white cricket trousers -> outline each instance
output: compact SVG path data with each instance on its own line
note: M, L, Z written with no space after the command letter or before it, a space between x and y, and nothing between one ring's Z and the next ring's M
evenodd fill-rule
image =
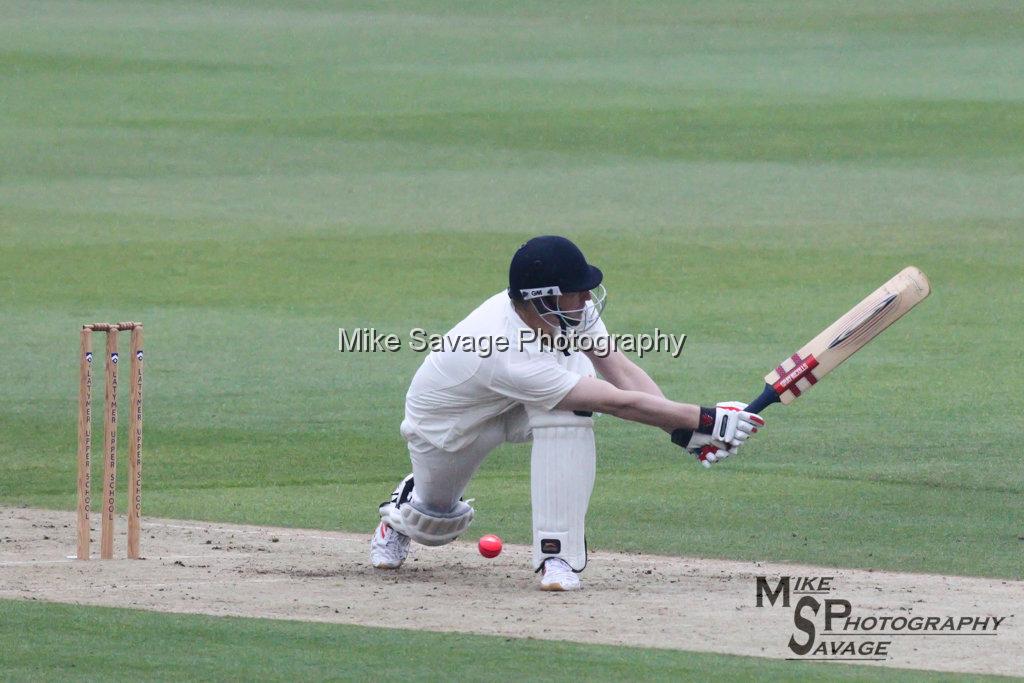
M525 409L520 405L481 426L479 436L469 445L457 451L446 451L438 449L415 434L408 431L404 422L401 430L408 443L414 479L413 499L431 511L441 514L449 512L461 497L473 475L492 450L505 442L522 443L530 440L530 432Z

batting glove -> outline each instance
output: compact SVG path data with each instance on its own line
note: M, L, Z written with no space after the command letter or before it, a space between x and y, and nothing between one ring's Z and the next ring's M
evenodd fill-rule
M697 457L705 468L736 453L741 446L766 423L760 416L744 411L746 404L738 402L721 402L714 408L701 408L700 425L697 430L678 429L672 432L672 441Z
M731 447L741 445L761 428L765 425L765 420L758 415L744 411L745 404L739 402L732 401L718 403L715 408L700 407L700 420L697 432L711 435L714 439L726 443Z

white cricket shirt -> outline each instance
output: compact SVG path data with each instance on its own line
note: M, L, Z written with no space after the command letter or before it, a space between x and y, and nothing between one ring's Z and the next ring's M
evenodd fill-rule
M443 351L430 351L415 375L406 396L404 431L414 433L438 449L457 452L477 439L481 426L519 404L529 404L549 410L559 403L582 377L568 365L580 368L579 360L558 351L543 349L537 341L520 344L520 330L529 330L514 308L505 290L488 299L444 336L450 340L486 337L508 339L508 351L493 350L488 358L476 350L464 350L457 344L446 344ZM595 337L608 335L604 324L600 319L585 335Z

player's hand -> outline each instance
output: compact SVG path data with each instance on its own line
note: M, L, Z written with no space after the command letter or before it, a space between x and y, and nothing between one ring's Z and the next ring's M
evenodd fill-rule
M739 446L727 447L723 444L712 443L704 446L693 453L701 464L706 468L712 467L711 465L722 461L731 455L735 454L738 450Z
M723 442L731 448L740 446L765 425L764 419L758 415L744 410L746 404L733 401L716 403L715 408L701 407L700 422L696 432L710 435L716 440Z
M705 434L690 430L679 429L672 432L672 441L687 451L696 455L706 446L711 445L717 448L729 449L729 446L723 442L717 440L709 434Z
M671 437L673 442L695 456L705 467L709 467L713 463L726 457L731 454L729 445L715 439L710 435L684 429L673 430ZM738 451L738 446L732 446L732 452Z
M714 463L722 460L738 451L739 446L730 446L714 439L710 435L693 432L689 430L676 430L672 435L673 442L683 447L688 452L694 455L704 467L709 467Z
M672 434L672 441L694 455L705 468L736 453L746 440L764 426L764 420L760 416L743 411L745 404L738 402L723 402L716 405L715 409L702 409L702 417L721 414L724 420L735 418L732 443L727 443L708 433L681 429L675 430ZM717 420L706 420L710 424L723 424Z

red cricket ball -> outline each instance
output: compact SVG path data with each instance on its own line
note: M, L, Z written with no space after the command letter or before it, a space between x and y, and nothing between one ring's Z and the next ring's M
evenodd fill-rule
M481 555L488 558L493 558L498 556L501 552L503 545L502 540L497 535L489 534L480 538L478 544L478 548Z

